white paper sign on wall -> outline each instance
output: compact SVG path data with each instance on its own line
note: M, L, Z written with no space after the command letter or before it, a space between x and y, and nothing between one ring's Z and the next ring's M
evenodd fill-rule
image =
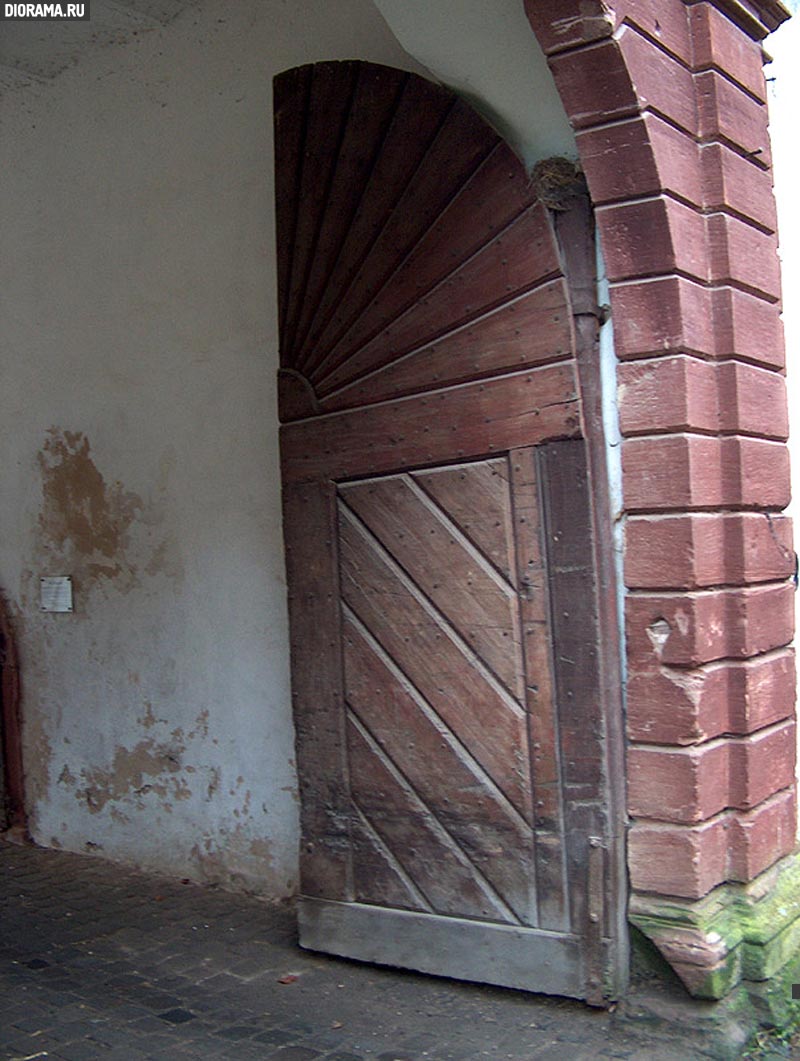
M40 610L46 612L73 613L73 597L71 576L45 576L40 578Z

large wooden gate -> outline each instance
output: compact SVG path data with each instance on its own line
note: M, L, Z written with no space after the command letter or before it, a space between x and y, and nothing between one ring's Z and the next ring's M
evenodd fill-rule
M574 290L591 290L589 213L571 227L583 255L566 251L521 164L492 129L455 96L415 76L365 63L324 63L287 72L276 80L276 157L281 337L280 408L295 715L302 807L300 941L309 948L454 976L601 1001L613 979L615 910L610 909L608 784L590 479L579 389ZM564 263L582 260L580 278Z

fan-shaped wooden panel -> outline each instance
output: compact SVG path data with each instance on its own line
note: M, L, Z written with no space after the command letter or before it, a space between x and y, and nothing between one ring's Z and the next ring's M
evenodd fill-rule
M360 62L316 63L279 76L275 88L277 225L281 356L281 418L291 420L411 394L459 381L498 374L570 355L571 323L558 252L548 212L538 202L522 163L474 109L445 89L408 73Z

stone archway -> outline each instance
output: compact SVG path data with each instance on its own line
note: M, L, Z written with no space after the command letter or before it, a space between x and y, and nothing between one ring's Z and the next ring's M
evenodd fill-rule
M572 123L593 201L609 277L617 356L623 469L628 691L628 788L631 919L656 943L693 994L719 998L741 979L765 982L785 966L797 907L785 901L795 883L794 681L791 529L782 511L790 500L778 260L760 40L789 14L778 3L686 2L546 2L527 0L527 12Z

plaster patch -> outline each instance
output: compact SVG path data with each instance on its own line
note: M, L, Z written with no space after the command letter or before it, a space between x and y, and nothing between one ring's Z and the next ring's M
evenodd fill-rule
M181 770L180 756L184 749L157 744L151 740L142 740L132 749L118 746L110 769L81 770L81 775L84 785L76 793L76 798L85 803L90 813L97 814L110 802L133 801L142 809L142 796L153 793L163 801L169 798L181 800L190 798L191 794L185 778L177 776Z
M244 824L238 824L231 831L222 827L218 838L204 838L202 844L195 844L189 854L196 865L199 879L206 883L229 889L269 895L280 894L287 886L275 866L271 845L268 839L261 837L253 838Z
M61 784L72 786L76 783L76 779L70 770L68 765L65 764L59 776L58 781Z
M151 701L145 701L145 710L142 716L137 717L137 723L145 729L149 729L158 724L167 724L167 719L156 717Z
M82 433L51 428L46 441L37 458L41 472L43 504L39 519L41 543L49 551L67 559L82 560L82 578L92 583L102 579L120 580L130 588L138 583L136 568L127 559L128 534L132 523L145 506L138 495L123 490L120 483L108 485L92 459L88 438Z
M28 807L28 825L34 831L38 823L38 807L49 792L51 767L53 756L48 727L38 712L30 706L23 720L23 736L25 771L25 785L26 803Z
M118 591L125 593L141 585L144 575L151 579L159 575L178 582L184 578L184 565L175 536L159 533L166 519L166 486L160 480L155 498L146 501L138 494L125 490L119 481L108 483L94 460L89 440L83 432L52 427L37 457L42 483L42 506L38 518L38 543L36 566L38 570L62 569L72 574L78 590L84 592L98 584L113 584ZM139 676L129 679L135 683Z

